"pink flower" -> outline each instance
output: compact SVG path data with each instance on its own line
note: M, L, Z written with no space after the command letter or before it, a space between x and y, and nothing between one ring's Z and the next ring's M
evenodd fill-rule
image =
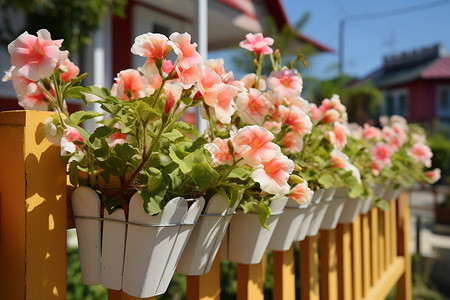
M282 130L281 129L282 124L280 122L270 121L265 121L263 125L266 129L273 133L278 133Z
M162 34L154 33L146 33L136 37L133 45L132 46L131 51L133 54L149 58L154 61L156 58L163 59L170 53L171 47L168 43L168 38Z
M425 174L428 180L428 183L433 184L437 182L441 177L441 170L439 168L435 168L435 169L425 172Z
M181 86L175 83L167 83L164 87L165 92L166 96L166 102L164 108L164 112L166 115L169 114L176 101L180 99L182 91L183 91Z
M207 66L202 66L199 72L199 85L198 83L200 93L205 96L205 102L209 105L213 105L213 98L209 97L208 92L209 89L215 85L218 84L222 83L222 81L219 75L211 68Z
M305 182L295 185L291 190L289 196L289 198L299 203L300 204L306 204L311 200L313 193L309 188L308 185L307 181L303 181Z
M260 91L256 89L251 88L248 93L244 92L240 93L237 98L236 103L237 110L239 111L241 119L245 122L249 124L255 124L259 125L263 123L266 116L273 105L267 97Z
M175 65L176 70L182 84L187 85L193 85L197 81L198 67L202 60L201 55L195 50L198 44L194 43L191 44L191 36L187 33L181 34L177 32L173 32L169 37L170 41L168 43L172 46L174 51L178 55Z
M264 91L266 88L266 81L262 78L260 78L258 87L256 87L256 81L257 77L255 73L250 73L248 74L247 74L241 78L241 82L243 82L246 89L248 90L253 87L253 88L257 88L259 90Z
M299 135L298 133L292 132L288 132L283 139L282 143L283 147L285 147L287 152L292 153L297 153L301 151L303 147L303 135Z
M205 62L205 65L214 70L217 75L221 76L226 74L224 67L224 60L221 58L217 58L219 59L210 59Z
M375 175L379 175L379 174L383 167L383 165L379 162L375 160L372 160L371 163L371 169L373 174Z
M345 132L345 126L339 122L335 122L333 131L329 132L325 132L330 141L336 148L336 149L341 150L345 147L347 140Z
M42 29L37 32L37 37L24 32L15 40L8 45L8 50L11 55L11 64L17 68L20 75L30 80L35 81L40 79L49 77L60 62L63 62L67 57L68 51L59 51L63 40L51 40L51 35L47 30Z
M299 135L303 135L307 133L311 132L312 127L313 125L309 116L302 110L296 106L290 106L288 109L284 106L279 106L280 114L284 125L289 125L290 130L298 134Z
M119 132L121 131L116 131L118 132L115 132L111 135L110 135L108 139L108 143L109 147L113 147L118 144L123 144L126 142L127 136L126 134ZM121 130L121 126L119 123L115 123L117 124L114 124L114 128Z
M298 107L306 113L308 114L310 111L311 110L310 103L306 100L299 96L295 97L289 98L285 98L286 103L289 105L294 105Z
M336 149L333 149L330 154L331 154L330 162L330 166L336 168L345 168L350 164L348 156Z
M423 163L426 167L430 167L431 165L431 158L433 155L431 150L428 145L416 143L411 148L407 150L407 153L419 162Z
M302 83L303 83L302 79L297 73L293 71L288 69L287 67L283 67L281 71L274 71L270 76L267 81L269 88L271 88L277 96L282 97L286 97L291 98L300 96L303 87Z
M42 111L48 111L50 107L50 103L48 99L47 100L47 96L41 89L37 88L34 92L23 95L17 95L18 99L19 99L18 104L24 108L26 109Z
M365 139L377 139L381 138L381 133L380 129L369 125L368 124L364 124L363 130L362 134Z
M323 117L324 124L325 123L332 123L337 121L340 119L340 115L338 111L334 109L330 109L326 111Z
M76 77L79 73L80 71L78 67L72 62L68 59L66 59L63 64L67 70L61 73L61 79L66 82L70 81L71 79Z
M79 148L76 144L77 143L84 143L84 140L79 132L74 128L69 126L68 125L66 129L64 129L63 136L61 140L61 155L64 155L63 156L68 154L73 153Z
M222 83L216 84L209 89L207 94L205 94L205 103L214 109L215 117L221 122L228 125L231 121L231 117L235 110L233 106L234 104L233 98L235 97L236 93L236 88L232 86Z
M251 176L254 181L259 183L262 190L270 194L279 194L283 195L289 193L290 187L288 183L289 176L292 172L294 168L294 162L285 156L280 153L280 154L268 161L263 161L260 165L255 166L254 171Z
M146 96L148 96L154 92L155 87L150 84L148 78L140 75L139 71L132 69L128 69L120 72L115 79L116 83L115 82L111 90L111 94L116 97L124 101L129 100L128 94L131 93L133 99L137 99ZM160 78L158 74L150 78L156 79ZM158 79L156 85L158 85L159 81Z
M232 141L229 139L223 139L217 138L212 141L212 142L205 145L204 147L210 152L211 156L210 163L212 167L214 167L225 164L230 165L234 164L233 163L233 158L231 154L230 153L229 148L227 144L228 141Z
M274 138L273 134L266 129L256 125L251 126L247 126L238 130L238 131L233 137L233 143L235 147L235 152L242 156L247 164L251 166L255 166L260 164L265 161L267 161L278 155L281 151L279 146L271 142Z
M372 152L372 160L377 162L382 165L382 166L391 164L391 157L393 153L393 151L391 147L383 143L378 143L373 147Z
M273 51L269 46L273 45L274 41L273 39L268 37L264 38L262 34L262 33L253 34L249 32L246 36L246 40L240 41L239 46L250 51L252 51L257 55L265 54L269 54L273 53Z
M312 103L310 105L310 115L313 121L314 120L316 122L320 120L321 118L321 113L316 104Z

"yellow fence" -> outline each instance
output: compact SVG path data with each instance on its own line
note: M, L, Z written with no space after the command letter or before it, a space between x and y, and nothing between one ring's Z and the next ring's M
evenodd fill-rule
M66 298L66 271L66 244L67 228L74 227L67 204L67 195L71 190L67 189L65 167L61 161L58 147L50 144L43 135L43 121L51 114L45 112L15 111L0 113L0 225L0 299L10 300L21 299L49 300ZM296 299L295 283L299 279L301 290L300 299L371 299L378 300L384 298L395 285L397 299L411 299L411 258L408 250L409 230L409 212L407 194L402 194L400 198L390 201L390 211L382 211L374 207L367 214L358 216L353 224L339 224L336 230L321 230L318 236L308 237L300 243L300 272L296 274L294 266L294 251L272 251L273 263L273 299ZM237 264L237 299L264 299L263 288L265 277L265 262L253 265ZM220 299L220 264L217 258L210 272L201 276L187 276L187 299ZM123 300L136 299L124 293L110 290L107 299Z

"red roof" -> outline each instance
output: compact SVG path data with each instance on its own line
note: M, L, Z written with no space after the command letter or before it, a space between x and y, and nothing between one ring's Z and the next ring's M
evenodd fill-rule
M432 79L439 79L450 78L450 57L445 57L438 60L431 65L427 68L421 73L421 78Z

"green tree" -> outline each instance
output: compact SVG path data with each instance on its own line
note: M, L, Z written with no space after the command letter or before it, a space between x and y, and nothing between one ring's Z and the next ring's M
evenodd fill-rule
M27 30L31 34L35 34L37 30L44 28L50 31L54 39L61 38L65 40L63 47L73 53L77 53L84 45L88 44L93 33L100 27L102 18L109 9L113 15L123 17L128 0L84 0L80 1L72 0L0 0L0 7L2 22L0 29L0 41L4 47L21 33ZM21 11L25 12L27 19L26 24L24 28L15 28L10 12Z

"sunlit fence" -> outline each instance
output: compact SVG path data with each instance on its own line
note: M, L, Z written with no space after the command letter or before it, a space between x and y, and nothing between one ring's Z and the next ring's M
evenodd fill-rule
M59 148L51 144L45 139L42 128L43 122L50 114L44 112L18 111L0 113L0 192L1 196L0 215L0 299L66 299L66 282L72 280L66 276L66 249L67 229L74 227L67 201L70 190L67 186L65 167L60 159ZM366 214L360 214L352 224L339 224L335 230L321 230L317 236L307 237L300 242L299 263L299 272L295 272L295 260L293 248L287 251L272 251L273 265L273 299L383 299L395 286L397 299L411 299L411 262L408 249L409 213L407 194L403 193L399 198L390 200L388 212L374 207ZM265 264L264 258L262 263L253 265L237 264L237 299L264 299ZM203 276L187 276L187 290L186 299L220 299L220 263L217 257L211 271ZM109 290L107 299L136 299L120 291ZM296 291L296 284L299 280L301 291Z

